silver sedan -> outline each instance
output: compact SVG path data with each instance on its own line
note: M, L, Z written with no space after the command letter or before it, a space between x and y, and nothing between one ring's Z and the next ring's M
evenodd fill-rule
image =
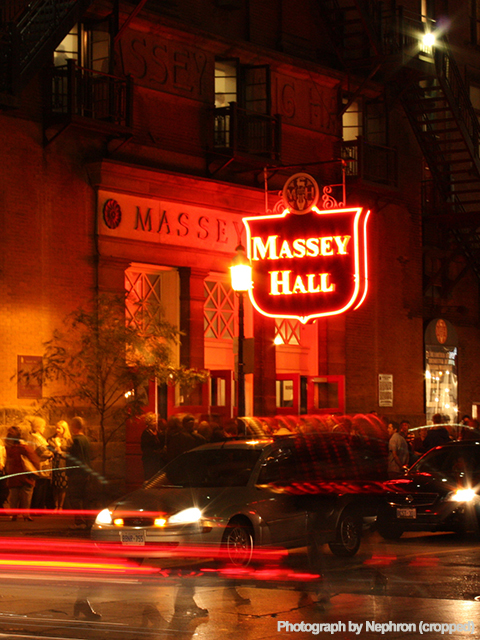
M145 553L153 545L208 545L226 552L231 562L248 565L255 547L272 546L290 548L306 546L314 539L316 543L328 542L333 552L343 556L353 555L358 550L362 527L362 508L355 495L335 485L335 490L304 493L290 490L300 475L305 479L305 461L299 460L298 438L294 436L279 439L235 440L203 446L180 455L144 484L142 488L116 501L97 515L92 531L92 538L99 542L114 542L135 548L135 556L145 547ZM312 465L328 469L326 461L312 460ZM323 441L318 449L320 456L327 455Z

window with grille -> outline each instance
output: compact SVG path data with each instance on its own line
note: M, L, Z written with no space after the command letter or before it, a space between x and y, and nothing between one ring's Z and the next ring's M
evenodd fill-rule
M148 273L133 269L128 269L125 273L126 305L126 322L127 326L133 326L145 331L148 329L152 322L159 320L162 315L161 292L161 275L158 273Z
M204 333L206 338L225 339L233 339L235 332L235 315L236 301L234 292L229 284L221 281L205 280L204 285L205 298L204 309Z
M274 342L278 345L300 345L301 339L301 323L297 319L296 321L287 319L276 319L275 334Z

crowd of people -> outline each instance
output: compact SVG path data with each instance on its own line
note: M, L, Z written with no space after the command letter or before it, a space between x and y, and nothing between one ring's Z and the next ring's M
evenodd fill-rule
M141 436L142 459L145 479L149 478L171 460L185 451L210 442L219 442L227 439L250 434L273 436L324 431L341 432L353 436L360 434L365 437L384 438L388 439L388 478L403 477L405 468L410 466L425 453L434 447L448 442L454 437L445 426L446 418L440 414L433 415L433 425L429 426L423 438L420 430L412 429L409 420L396 422L372 413L355 416L310 416L243 419L239 421L232 419L222 426L208 420L195 420L193 415L175 415L165 420L152 413L144 415L145 427ZM459 439L480 439L480 423L468 416L464 416L455 437Z
M4 443L0 445L0 506L7 507L13 510L20 510L24 520L32 520L30 510L50 508L56 510L63 510L67 498L69 507L78 511L75 521L78 526L86 526L86 522L81 512L85 509L85 487L91 472L91 452L90 443L84 432L84 422L82 417L74 417L69 423L64 419L56 423L54 434L45 438L46 420L38 415L27 419L27 427L22 429L18 426L12 426L8 429ZM10 517L15 520L19 517L17 512Z
M451 436L444 423L444 417L439 414L433 415L433 425L422 439L417 429L412 431L408 420L397 422L378 417L374 413L353 417L344 416L300 417L295 420L251 418L249 423L231 418L222 426L211 420L197 420L190 414L172 416L166 420L153 413L143 415L144 426L140 441L144 474L146 481L168 462L184 452L206 443L217 442L249 434L264 435L284 435L324 430L367 435L374 435L386 427L388 443L388 477L403 477L405 467L410 466L424 453L434 447L450 441ZM91 474L91 444L84 432L84 420L75 416L69 423L64 419L56 423L54 433L45 438L46 422L40 415L28 418L26 429L15 426L9 427L4 443L0 445L0 506L22 511L24 519L31 520L29 510L49 508L62 511L65 504L79 512L75 522L82 527L86 523L80 512L85 508L85 487ZM468 416L463 416L457 439L480 438L480 424ZM18 519L14 513L11 518Z
M404 420L400 422L388 421L389 446L388 469L389 478L396 478L404 476L404 468L410 466L425 453L435 447L446 444L452 440L453 436L447 428L448 420L438 413L433 415L432 420L433 425L428 430L424 438L416 430L412 431L409 420ZM456 439L461 440L475 439L480 441L480 426L479 421L465 414L460 423L461 427L458 431Z

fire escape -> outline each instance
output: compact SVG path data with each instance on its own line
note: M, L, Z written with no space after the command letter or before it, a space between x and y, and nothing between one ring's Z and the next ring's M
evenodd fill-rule
M77 22L91 3L91 0L32 0L5 0L0 9L0 89L1 103L7 106L16 106L18 95L42 66L49 62L54 50Z
M429 295L435 287L441 299L447 300L456 285L470 268L480 281L480 127L465 84L458 67L450 51L446 36L437 36L436 44L422 36L436 32L434 23L418 15L413 15L393 3L386 8L383 3L372 0L326 0L318 3L322 18L329 31L338 57L346 72L357 76L393 82L399 98L421 148L431 179L423 183L423 221L424 249L439 256L435 269L426 270L424 281L424 293ZM451 266L462 255L460 270L457 265L453 278Z
M20 105L19 96L33 78L42 71L45 83L44 142L48 144L72 124L105 134L111 139L126 139L130 136L132 87L129 79L119 78L100 70L81 67L75 59L69 59L61 66L53 66L52 61L55 50L76 24L80 22L93 0L5 0L0 9L0 106L14 108ZM137 8L141 8L146 2L141 0Z

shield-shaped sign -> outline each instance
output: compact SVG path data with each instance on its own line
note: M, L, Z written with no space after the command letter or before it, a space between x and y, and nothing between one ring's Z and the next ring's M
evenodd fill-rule
M287 208L282 214L243 218L247 234L247 251L252 264L252 288L249 293L252 303L259 312L266 316L295 319L305 323L321 317L339 314L360 306L365 298L368 284L367 241L366 227L370 212L358 207L352 208L321 210L314 206L311 211L301 216L290 213Z

